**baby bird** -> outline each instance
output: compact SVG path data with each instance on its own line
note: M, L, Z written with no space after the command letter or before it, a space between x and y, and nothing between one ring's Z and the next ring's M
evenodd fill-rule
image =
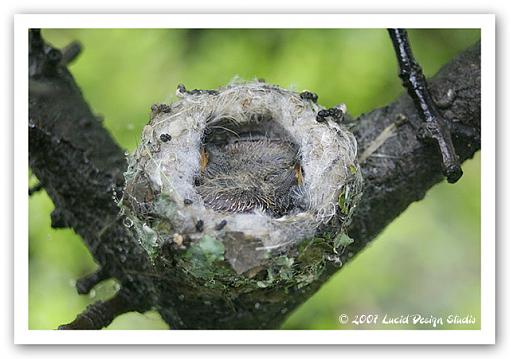
M207 205L216 210L231 212L249 212L257 208L276 216L281 216L287 213L293 206L293 194L296 187L302 183L303 177L296 150L291 143L277 139L242 137L226 144L209 144L204 146L201 157L201 163L202 173L197 190Z

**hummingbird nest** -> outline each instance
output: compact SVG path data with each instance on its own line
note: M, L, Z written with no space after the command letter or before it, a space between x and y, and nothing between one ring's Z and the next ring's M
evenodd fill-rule
M154 260L165 246L177 253L186 251L196 258L197 248L209 262L219 261L231 267L237 275L257 272L277 257L293 258L300 244L318 237L337 239L343 235L361 193L361 175L357 159L357 146L355 138L340 122L345 109L343 105L327 110L316 104L317 96L309 92L297 93L260 82L232 83L217 90L199 90L187 91L181 84L177 91L178 101L170 105L153 105L150 123L144 127L139 147L129 158L129 168L125 174L126 184L122 206L125 210L129 226L134 228L141 243Z

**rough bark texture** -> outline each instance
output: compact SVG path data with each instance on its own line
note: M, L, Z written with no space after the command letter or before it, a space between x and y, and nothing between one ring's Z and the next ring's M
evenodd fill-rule
M262 290L232 298L226 293L223 299L210 301L205 287L201 289L175 278L162 278L130 231L123 225L119 210L114 200L122 195L123 173L126 167L124 152L114 141L92 112L67 69L60 53L43 42L37 32L30 34L29 152L31 169L55 204L51 225L56 228L69 227L81 236L101 268L101 272L78 282L79 293L85 293L101 279L116 278L122 286L115 297L108 301L96 303L63 329L97 329L109 324L117 315L129 311L144 312L154 307L173 328L277 328L291 311L313 294L341 265L329 261L319 280L299 290ZM350 227L349 234L355 241L342 256L342 265L348 262L414 201L422 199L428 189L443 179L441 172L441 157L436 147L418 140L411 123L418 120L414 105L408 95L403 95L392 104L363 115L351 124L359 145L359 153L368 156L362 164L364 180L364 195ZM430 82L430 89L436 100L442 104L442 114L449 122L456 151L462 161L472 157L480 147L480 44L476 44L451 61ZM392 134L374 151L374 142L385 131ZM451 103L441 101L451 89L457 94ZM190 289L195 291L194 296L203 300L182 300Z

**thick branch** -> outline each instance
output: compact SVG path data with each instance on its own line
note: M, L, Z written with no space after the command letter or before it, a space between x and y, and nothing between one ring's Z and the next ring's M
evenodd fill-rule
M29 144L30 166L55 204L55 216L61 225L74 229L84 240L96 260L102 267L101 276L93 279L117 278L123 288L129 288L129 299L120 307L143 312L153 306L173 328L265 328L278 327L290 311L308 298L339 268L337 263L329 262L318 281L300 290L263 293L263 298L246 295L222 300L204 305L207 289L203 288L204 293L196 293L197 301L177 300L191 287L177 278L161 279L142 248L119 217L119 210L113 199L120 197L123 184L123 172L126 165L123 153L92 113L56 50L44 44L37 32L31 36L30 64L30 100ZM427 190L442 179L441 158L435 147L418 141L413 127L408 124L419 117L410 98L405 94L392 104L362 116L352 126L359 143L359 153L365 153L366 160L362 166L365 183L363 199L356 213L349 234L356 240L343 255L342 262L347 262L356 254L411 203L423 198ZM479 149L480 113L480 46L477 44L446 65L430 82L431 94L440 99L452 90L458 95L442 112L452 129L453 142L461 161L471 157ZM106 325L118 313L104 303L99 303L101 317L109 319L95 322L94 328ZM70 326L75 329L86 328L81 316ZM262 300L268 300L263 310L253 310L255 304ZM81 291L86 292L95 281L85 283ZM381 134L385 131L391 136L381 142ZM171 280L165 285L161 285L163 280ZM89 316L90 308L84 314Z
M116 278L123 285L132 288L132 310L144 311L150 308L152 302L150 283L146 286L139 273L151 272L151 266L145 254L118 217L118 208L113 198L120 196L123 186L123 172L126 164L123 152L92 113L69 72L60 62L61 56L55 55L57 51L44 44L39 32L30 32L30 83L29 106L29 162L33 172L55 204L55 209L52 214L52 227L71 227L81 236L96 260L105 269L106 277Z

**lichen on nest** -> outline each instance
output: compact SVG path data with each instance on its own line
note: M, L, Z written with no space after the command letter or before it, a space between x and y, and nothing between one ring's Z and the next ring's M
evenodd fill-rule
M187 90L182 86L178 86L177 95L181 99L171 105L153 105L151 120L144 128L140 144L129 159L124 196L121 203L142 245L154 259L164 246L171 247L187 271L194 272L198 260L204 262L199 266L217 263L233 270L233 275L251 277L262 269L271 270L271 266L292 267L307 243L324 237L333 244L342 242L345 228L361 195L362 181L358 163L356 139L338 120L345 108L341 106L326 110L316 103L317 97L308 92L300 94L261 82L235 82L217 90ZM298 270L297 277L309 275Z

